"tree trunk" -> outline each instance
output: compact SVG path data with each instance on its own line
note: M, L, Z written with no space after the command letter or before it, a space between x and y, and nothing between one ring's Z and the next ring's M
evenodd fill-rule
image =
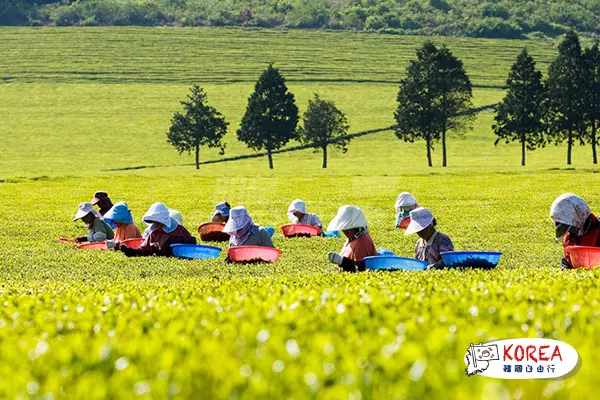
M596 143L596 122L594 118L592 121L592 144L593 160L593 164L597 164L597 160Z
M322 168L327 168L327 146L323 146L322 151L323 149L323 163Z
M525 133L522 133L521 136L522 156L521 165L524 166L525 166L526 158L526 140L525 142L526 137Z
M199 149L200 147L198 143L196 143L195 154L195 159L196 169L199 170Z
M572 151L573 137L572 138L573 131L572 127L569 127L568 136L568 141L567 160L567 164L570 165L571 165L571 155Z
M442 166L445 167L447 166L447 162L446 143L446 129L445 124L444 124L442 132L442 143L443 161Z
M272 152L270 146L268 149L267 147L268 159L269 163L269 167L270 169L274 169L272 156Z
M432 167L431 148L431 139L430 134L427 134L426 140L427 152L428 166L431 167Z

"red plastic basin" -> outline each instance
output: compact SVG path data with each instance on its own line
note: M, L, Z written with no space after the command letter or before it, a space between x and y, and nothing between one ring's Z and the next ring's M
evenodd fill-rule
M143 238L135 238L133 239L128 239L121 242L120 243L121 245L125 245L130 248L132 249L136 249L138 248L144 243L145 239Z
M600 267L600 248L596 247L578 246L570 246L565 249L567 257L570 261L571 265L575 268L582 268L587 270L595 268Z
M91 243L86 243L80 244L76 247L79 249L86 250L108 250L106 243L107 242L93 242Z
M285 237L306 236L316 236L320 234L320 229L314 226L302 224L289 224L280 227Z
M269 247L257 246L238 246L228 248L227 250L229 257L232 262L242 263L255 262L268 262L273 263L277 261L281 253L281 250Z
M209 242L224 242L229 241L230 235L222 231L226 224L215 222L211 222L203 224L198 227L198 232L200 235L202 241Z
M399 224L398 228L403 229L407 229L411 221L410 217L405 217L407 218L402 219Z

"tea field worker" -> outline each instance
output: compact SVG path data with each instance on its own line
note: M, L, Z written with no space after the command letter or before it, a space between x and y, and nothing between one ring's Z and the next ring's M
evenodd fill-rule
M552 204L550 210L550 216L555 224L555 235L557 242L562 240L564 248L576 245L581 246L600 247L600 222L583 199L571 193L565 193L557 198ZM573 268L565 254L560 264L564 268Z
M99 212L93 208L92 203L82 203L78 206L78 210L74 218L74 221L81 220L87 225L88 231L88 236L79 237L74 240L79 243L86 242L100 242L113 239L114 237L114 233L112 229L103 219Z
M114 230L115 235L113 239L107 242L107 247L112 248L118 248L119 243L129 239L141 238L142 236L136 225L134 224L132 215L126 202L118 202L104 215L104 219Z
M270 234L266 229L255 224L250 216L249 216L246 208L242 206L231 208L229 219L222 231L230 235L230 247L241 246L255 246L274 247Z
M183 218L182 214L178 211L177 210L169 209L169 215L175 219L179 224L183 226ZM150 234L152 229L152 225L151 223L146 225L148 225L148 226L144 231L142 234L142 238L147 238Z
M410 223L406 230L405 235L409 235L417 233L420 238L417 242L415 251L416 258L429 264L427 269L436 269L443 268L444 264L441 255L442 252L454 251L454 247L450 238L446 235L436 230L435 227L437 223L433 215L427 208L420 207L410 211Z
M417 202L415 198L408 192L404 192L400 193L395 204L396 218L394 229L399 228L402 222L410 217L410 211L411 211L419 207ZM405 221L406 223L411 221Z
M289 205L287 213L288 217L292 223L297 224L302 224L317 227L322 231L322 223L320 219L317 215L313 214L307 212L307 207L306 202L302 200L296 199Z
M94 198L90 202L91 204L99 207L99 213L103 216L114 206L108 195L106 191L98 191L94 194Z
M330 231L340 231L345 235L347 239L340 253L329 252L328 257L331 262L339 266L340 271L353 272L365 270L365 264L363 260L366 257L378 255L376 247L368 231L367 220L362 210L355 206L341 206L336 216L330 223L327 230Z
M121 245L120 249L125 255L130 257L139 256L149 256L153 255L162 256L172 256L171 244L196 244L196 240L184 226L179 223L177 219L172 216L169 209L162 203L157 202L152 205L143 217L144 223L151 224L149 235L138 249L132 249L125 245Z
M220 223L227 223L229 219L230 211L231 207L229 203L225 201L220 203L215 206L215 210L211 215L211 222Z

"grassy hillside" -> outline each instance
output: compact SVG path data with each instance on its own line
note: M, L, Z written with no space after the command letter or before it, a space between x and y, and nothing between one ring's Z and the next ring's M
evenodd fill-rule
M255 81L268 62L274 61L285 75L302 111L314 91L335 102L348 116L352 132L392 126L398 81L403 77L404 67L424 38L357 34L325 33L298 31L287 33L221 29L65 28L2 28L0 32L0 51L6 56L0 60L0 72L5 84L0 84L0 109L5 118L0 128L5 144L0 164L3 177L105 171L109 169L145 166L169 166L192 173L186 165L194 161L186 155L180 156L165 141L170 119L192 83L198 83L208 91L209 101L220 109L231 123L226 157L253 153L236 140L235 133ZM501 87L512 62L523 46L527 46L545 72L556 51L548 42L436 38L436 43L446 44L463 60L475 86L475 106L495 104L503 97ZM420 171L425 164L425 148L422 143L404 144L390 132L382 132L352 141L348 155L333 153L332 172L370 170L382 173L372 160L387 159L401 172ZM502 145L495 148L491 132L492 114L488 110L478 117L473 131L462 137L452 137L449 143L450 168L510 168L519 164L517 147ZM530 165L536 168L563 167L566 151L552 146L531 154ZM309 171L319 171L319 155L307 150L296 153L276 156L275 163L278 173L295 171L277 159L293 159ZM257 166L253 173L263 173L263 159L205 167L206 172L226 170L237 173L248 165ZM577 148L575 166L589 166L590 148ZM201 152L201 160L220 158L215 150Z

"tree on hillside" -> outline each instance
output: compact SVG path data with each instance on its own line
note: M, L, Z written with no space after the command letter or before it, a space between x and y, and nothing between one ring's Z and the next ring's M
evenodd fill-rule
M589 140L592 147L593 163L597 165L597 154L596 150L597 138L597 130L600 124L600 52L598 43L595 43L593 47L585 50L584 55L587 81L586 90L586 95L584 100L585 108L585 117L586 123L589 128Z
M327 150L330 145L346 152L350 139L346 138L349 127L346 116L336 107L333 101L328 101L321 98L315 92L314 99L309 100L308 107L303 117L303 126L298 129L298 138L302 143L311 145L316 149L322 150L323 154L323 161L322 168L327 168Z
M585 138L585 112L584 103L586 88L584 61L578 35L571 30L559 46L559 54L550 67L547 80L549 115L550 121L549 134L556 144L567 141L567 164L570 165L572 160L572 148L575 140L579 140L583 145Z
M184 113L175 113L171 121L171 126L167 136L167 142L171 144L178 150L180 154L185 151L190 152L195 149L195 159L196 169L199 169L199 151L201 146L206 146L210 148L220 148L220 153L224 155L225 145L222 140L226 133L228 124L219 112L214 107L207 105L207 94L197 85L191 86L191 93L188 97L188 101L182 101L181 103L184 107Z
M472 122L474 117L470 111L472 104L472 85L461 60L456 57L444 46L438 51L437 62L437 68L433 76L433 85L429 87L436 95L435 100L439 114L438 118L440 124L442 145L443 163L443 167L447 166L446 137L448 132L452 131L457 132L462 132L471 127Z
M238 139L254 150L266 149L269 162L269 168L273 169L272 151L280 148L296 137L296 128L299 117L293 94L289 92L284 79L277 68L270 64L260 77L255 86L255 90L249 98L247 108L237 132Z
M507 93L502 102L497 105L496 110L495 123L492 128L497 136L495 146L503 139L507 143L518 140L521 144L521 165L525 167L526 150L532 151L540 147L544 147L546 143L544 116L545 118L546 96L541 73L535 69L535 60L528 54L527 49L523 49L510 71L506 84Z
M432 167L431 152L434 142L442 139L443 155L443 166L447 165L446 138L448 131L461 131L469 127L473 117L470 111L472 95L471 84L460 60L453 56L449 50L444 47L438 50L433 43L428 41L416 53L418 59L410 61L406 71L406 77L401 83L397 99L398 107L394 114L397 122L396 134L399 139L410 142L421 139L426 141L428 165Z

